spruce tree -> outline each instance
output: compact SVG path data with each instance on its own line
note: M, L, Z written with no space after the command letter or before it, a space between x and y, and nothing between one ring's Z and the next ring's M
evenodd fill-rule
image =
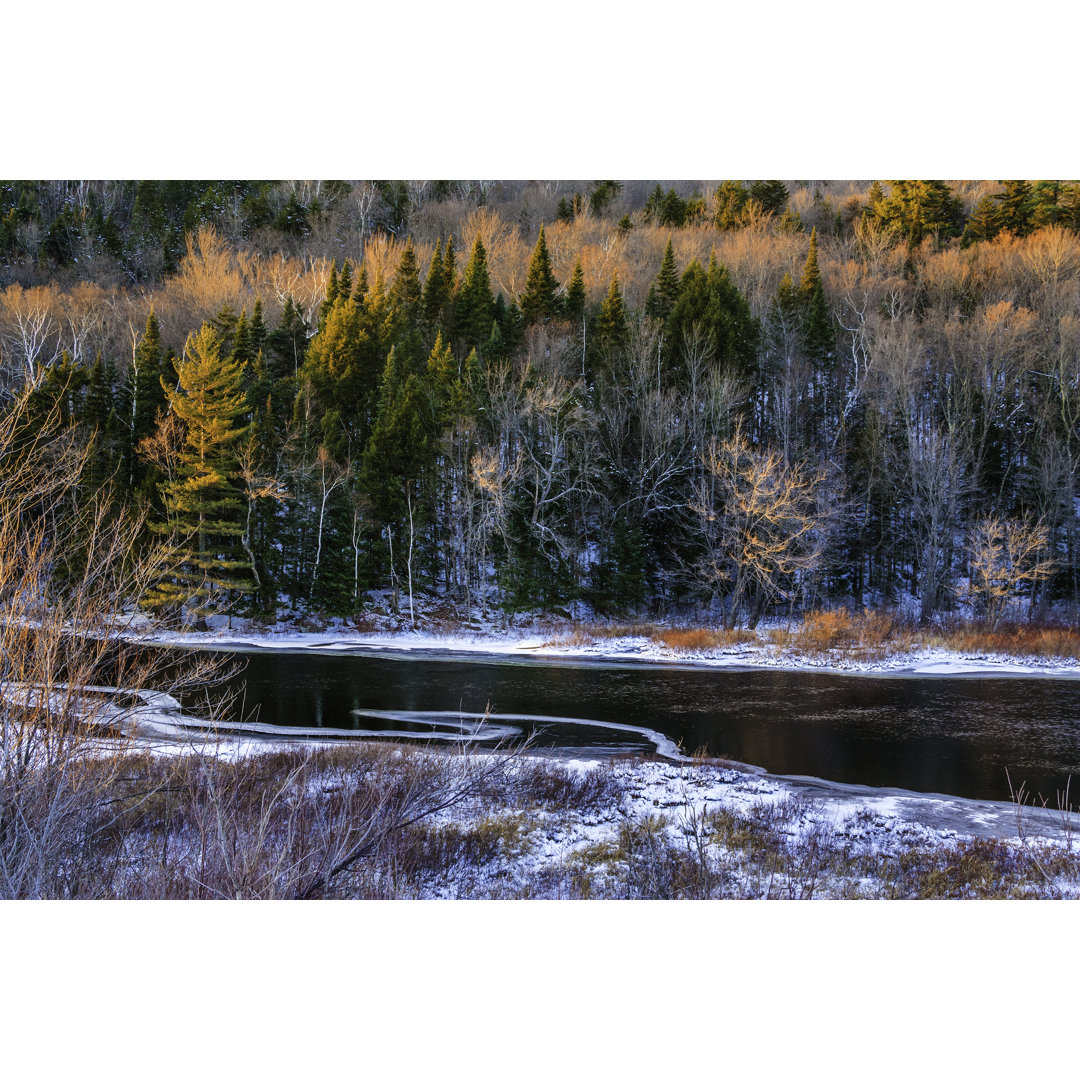
M128 371L123 394L123 409L126 430L123 441L121 475L130 491L142 490L149 470L136 453L139 443L153 432L157 415L165 409L167 401L163 384L175 386L175 373L170 362L163 355L160 328L154 311L151 307L140 344L134 350L132 363Z
M995 196L1000 208L1000 220L1001 228L1017 237L1024 237L1030 234L1033 228L1034 209L1031 184L1024 180L1008 180L1002 182L1005 190Z
M324 299L319 309L318 320L318 326L321 328L338 298L339 290L339 284L336 260L332 260L327 283Z
M628 335L628 324L623 300L616 273L612 278L607 295L601 305L596 324L596 333L601 347L616 352L625 347Z
M411 322L415 321L422 298L422 289L420 281L419 267L411 237L407 241L396 271L390 291L391 304L403 312Z
M585 310L586 294L582 264L579 257L575 262L573 273L564 297L564 311L567 318L576 323L581 323Z
M749 188L749 196L760 205L764 212L777 216L781 215L787 206L789 195L786 185L781 180L759 180L752 183Z
M267 334L268 365L273 376L277 378L285 378L295 376L303 360L308 340L308 326L290 294L286 297L280 322L276 329Z
M348 301L351 297L353 285L351 267L348 259L343 260L342 269L339 276L337 297L342 301Z
M229 594L251 592L250 564L241 549L243 499L236 483L238 472L236 448L247 429L238 423L249 407L243 389L244 372L242 363L221 357L221 338L211 325L205 323L198 333L189 337L182 360L177 365L178 387L163 386L171 409L186 426L185 443L180 457L177 477L162 488L169 524L158 531L172 531L176 538L180 566L173 579L160 582L147 596L146 605L157 609L188 605L197 618L222 605L231 610Z
M964 247L976 242L992 240L1001 231L1001 219L999 207L997 202L992 196L983 196L978 200L967 222L961 241Z
M477 235L455 304L455 326L458 334L467 347L485 345L490 335L494 313L494 300L492 294L486 252L481 237Z
M818 262L818 248L815 228L811 233L809 250L799 287L799 297L803 310L802 331L803 343L806 354L818 367L823 369L831 366L835 356L835 334L824 293L821 274Z
M424 285L422 299L425 317L430 326L437 326L447 298L447 293L441 242L438 238L430 263Z
M257 298L254 305L250 325L250 337L251 349L255 355L260 354L266 345L267 331L264 319L261 299Z
M536 246L528 268L525 290L520 299L520 306L526 326L549 319L557 314L559 305L557 294L559 284L553 275L543 226L541 225Z
M673 251L672 241L669 237L661 268L649 291L645 306L646 314L651 318L666 320L678 298L680 283Z

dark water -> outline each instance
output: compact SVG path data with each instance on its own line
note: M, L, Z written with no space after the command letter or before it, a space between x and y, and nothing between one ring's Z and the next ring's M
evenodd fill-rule
M707 753L761 766L773 773L814 776L843 782L992 799L1009 799L1008 771L1014 786L1055 799L1071 775L1078 778L1070 797L1080 796L1080 680L965 677L859 677L797 672L710 670L628 664L448 659L298 652L243 653L247 715L275 725L413 732L457 731L458 714L523 714L536 719L511 721L518 730L535 733L539 745L606 750L654 750L647 734L565 722L574 719L645 728L677 740L688 753L702 747ZM411 714L392 718L365 716L365 710Z

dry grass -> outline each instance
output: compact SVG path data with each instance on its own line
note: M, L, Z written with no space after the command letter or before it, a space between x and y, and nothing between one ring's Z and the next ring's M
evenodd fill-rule
M1012 623L1000 625L994 630L972 623L957 623L930 634L927 643L960 652L999 653L1021 656L1032 656L1080 660L1080 632L1068 626Z
M755 644L759 640L755 631L743 629L671 628L655 632L652 638L673 651L684 654L696 653L731 647L742 644Z
M882 659L891 654L910 651L916 644L915 630L892 612L866 610L856 614L843 607L830 610L806 612L799 626L793 629L776 629L769 632L769 639L777 650L818 656L838 653L863 659Z

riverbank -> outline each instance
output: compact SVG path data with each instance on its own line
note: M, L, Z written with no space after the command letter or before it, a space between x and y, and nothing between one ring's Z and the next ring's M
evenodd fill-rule
M564 658L595 661L822 672L930 676L998 676L1080 678L1080 661L1070 656L1022 655L976 649L959 650L937 645L921 645L913 638L869 645L853 639L830 647L806 649L785 627L767 626L758 631L725 633L650 628L650 632L623 632L620 627L584 628L571 625L523 622L516 627L443 630L358 630L342 624L304 630L280 623L268 628L215 628L200 632L148 632L147 640L157 643L218 648L386 652L448 653L458 655Z
M502 899L1080 898L1080 845L1071 816L1001 804L777 778L714 761L673 762L638 758L595 762L566 761L526 754L458 753L374 743L326 747L195 741L135 753L124 781L141 794L119 810L95 855L103 865L83 867L83 895L98 881L113 898L164 897Z

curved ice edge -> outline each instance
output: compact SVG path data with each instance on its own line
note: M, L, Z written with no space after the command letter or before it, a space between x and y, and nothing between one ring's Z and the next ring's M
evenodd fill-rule
M134 710L134 725L138 733L175 736L187 729L240 736L262 735L280 738L301 738L307 740L321 740L364 738L384 738L455 742L489 742L519 736L522 732L516 721L540 725L571 725L626 732L640 736L653 744L658 755L678 761L691 760L676 743L661 732L638 726L580 718L533 714L503 713L470 713L453 711L379 710L352 710L352 715L394 721L433 724L432 730L419 732L396 729L333 729L277 725L256 721L212 721L182 715L177 704L175 711L149 708ZM460 727L460 731L441 731L436 728L456 726Z
M677 760L691 760L675 742L663 733L644 727L590 719L534 714L508 713L473 713L461 712L398 710L353 710L354 715L377 717L381 719L418 722L431 722L431 717L452 717L475 722L502 722L524 722L536 725L557 724L591 727L625 732L642 736L654 745L658 754ZM386 731L381 734L397 737L401 732Z

